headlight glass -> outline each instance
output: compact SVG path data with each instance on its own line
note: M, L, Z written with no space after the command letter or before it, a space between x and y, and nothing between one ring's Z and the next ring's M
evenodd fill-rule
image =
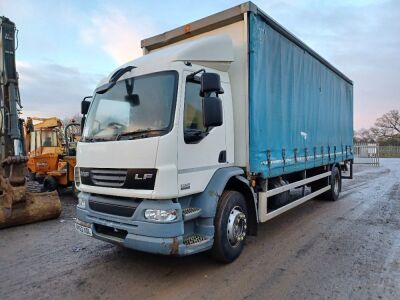
M83 197L78 197L78 202L77 206L81 208L85 208L86 206L86 199Z
M146 219L158 222L169 222L173 221L177 219L177 211L174 209L167 210L159 209L146 209L144 215Z

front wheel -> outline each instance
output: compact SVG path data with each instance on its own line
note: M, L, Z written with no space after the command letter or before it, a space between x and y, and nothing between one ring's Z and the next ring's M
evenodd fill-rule
M54 191L58 189L58 184L56 180L53 176L46 176L43 183L43 188L45 192L49 192Z
M215 225L214 244L212 250L213 257L222 262L229 263L235 260L241 253L244 246L247 230L247 220L248 216L246 202L244 196L240 193L236 191L225 191L221 197L217 209L217 213L214 224Z

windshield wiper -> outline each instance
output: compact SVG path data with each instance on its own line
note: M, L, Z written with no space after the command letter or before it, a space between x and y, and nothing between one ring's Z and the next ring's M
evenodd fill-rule
M93 137L86 137L84 140L84 142L95 142L110 141L111 139L104 138L98 137L97 138Z
M99 87L94 91L98 94L103 94L105 93L114 86L120 77L126 73L131 71L133 69L137 67L133 66L127 66L127 67L117 70L111 77L108 83L102 86Z
M139 130L128 132L121 133L117 135L115 139L116 141L121 139L121 137L129 136L128 140L129 139L144 138L148 137L149 133L162 133L167 131L167 129L148 129L144 130Z

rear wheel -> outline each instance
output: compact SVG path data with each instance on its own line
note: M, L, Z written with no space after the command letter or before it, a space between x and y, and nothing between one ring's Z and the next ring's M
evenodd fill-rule
M53 176L46 176L43 183L43 187L44 191L48 192L57 190L58 188L58 184L56 180Z
M336 201L339 197L339 196L341 189L341 176L340 171L338 167L333 167L331 171L330 184L329 183L330 189L322 194L321 195L322 198L329 201ZM328 178L324 178L322 179L312 183L311 186L311 191L314 192L324 187L328 186Z
M341 177L340 170L336 167L335 166L332 170L332 172L330 180L330 190L323 194L325 199L329 201L336 201L339 197L339 196L341 189Z
M225 191L222 195L220 199L214 224L215 224L214 244L212 250L213 257L222 262L229 263L235 260L241 253L244 246L247 230L247 220L248 216L246 202L244 196L240 193L236 191Z

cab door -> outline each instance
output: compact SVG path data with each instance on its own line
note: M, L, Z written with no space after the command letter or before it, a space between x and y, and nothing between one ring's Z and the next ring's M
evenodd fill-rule
M180 107L180 125L178 135L178 185L179 195L182 196L202 192L217 169L227 164L226 157L226 130L225 113L223 113L223 125L207 129L203 125L203 120L202 97L200 97L200 82L198 77L192 80L186 78L192 72L186 71L183 77L183 100ZM224 94L218 96L222 99L223 111L225 111L224 98Z

